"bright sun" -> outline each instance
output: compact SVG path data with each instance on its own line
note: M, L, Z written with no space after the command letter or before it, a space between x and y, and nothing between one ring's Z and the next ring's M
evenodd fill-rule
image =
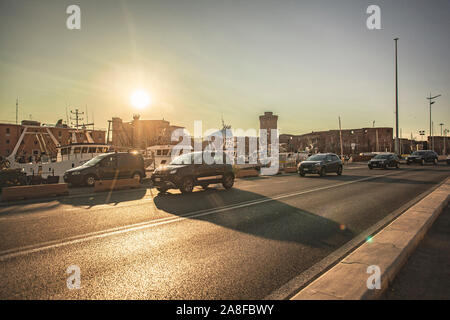
M133 92L130 98L130 101L131 103L135 108L142 109L146 108L151 102L151 99L149 94L145 91L141 90L136 90L138 91Z

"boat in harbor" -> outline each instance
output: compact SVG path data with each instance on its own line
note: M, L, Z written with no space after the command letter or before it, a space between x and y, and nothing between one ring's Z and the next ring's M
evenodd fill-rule
M148 159L150 159L148 166L146 168L147 171L152 171L158 167L166 165L170 163L172 159L174 149L178 149L177 145L155 145L146 148L145 152ZM190 150L189 152L192 152L193 148L190 146L187 147L185 146L174 155L181 155L186 148Z
M22 168L27 176L40 176L45 179L51 176L59 176L61 181L65 171L79 166L99 155L110 152L110 146L103 143L95 143L90 134L89 130L85 129L75 130L70 143L66 145L60 145L58 141L49 129L45 132L33 130L33 126L25 126L15 146L13 151L6 159L10 168ZM39 157L31 156L27 159L18 156L18 150L27 135L35 135L39 142L43 141L42 135L48 134L56 147L57 151L56 157L51 157L45 154L40 155ZM77 139L77 136L83 135L84 139ZM78 140L83 140L83 142L78 142Z

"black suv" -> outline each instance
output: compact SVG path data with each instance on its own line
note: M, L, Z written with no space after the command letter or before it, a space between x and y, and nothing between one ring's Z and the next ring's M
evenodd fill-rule
M315 154L309 157L298 165L297 170L300 176L304 177L306 173L316 173L323 177L327 173L334 172L341 176L343 169L342 162L340 158L336 154L330 153L325 153L321 154Z
M423 165L428 162L431 163L437 164L438 162L438 157L437 153L432 150L419 150L421 151L416 151L412 153L409 157L406 158L408 166L412 163L419 163Z
M399 168L399 159L396 154L390 153L381 153L383 154L378 154L369 161L368 164L369 169L378 168L388 169L386 168L391 167Z
M96 180L102 180L126 178L132 178L141 181L145 174L144 161L142 155L135 153L127 153L121 152L119 153L109 153L98 156L88 161L81 166L66 171L64 175L64 181L73 185L82 185L93 186Z
M151 179L153 184L159 192L163 193L170 189L179 189L183 193L189 193L193 191L194 186L200 186L206 190L209 184L221 183L225 189L229 189L233 186L235 178L230 160L226 154L222 152L214 152L204 151L200 152L187 153L177 157L171 161L169 165L157 168L153 173Z

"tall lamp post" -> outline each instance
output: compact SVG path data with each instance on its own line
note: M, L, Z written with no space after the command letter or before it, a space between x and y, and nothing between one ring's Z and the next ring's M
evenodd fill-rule
M430 121L430 134L431 150L434 150L434 146L432 132L432 117L431 106L436 102L432 100L435 99L441 96L441 94L437 95L432 97L431 93L430 92L430 97L427 97L427 98L429 101Z
M395 110L396 118L396 128L395 147L395 153L399 155L399 134L398 129L399 131L398 124L398 65L397 50L399 37L394 39L395 43L395 85L396 105L396 112Z
M443 137L444 141L444 153L442 154L446 155L447 154L446 149L446 139L447 133L450 131L447 129L448 128L444 129L444 139Z

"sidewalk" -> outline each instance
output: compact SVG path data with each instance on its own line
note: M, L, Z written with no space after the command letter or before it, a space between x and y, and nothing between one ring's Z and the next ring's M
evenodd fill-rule
M410 257L393 282L382 297L381 299L393 300L396 299L417 299L424 300L433 299L437 300L446 299L450 299L450 206L447 206L434 223L415 251Z

